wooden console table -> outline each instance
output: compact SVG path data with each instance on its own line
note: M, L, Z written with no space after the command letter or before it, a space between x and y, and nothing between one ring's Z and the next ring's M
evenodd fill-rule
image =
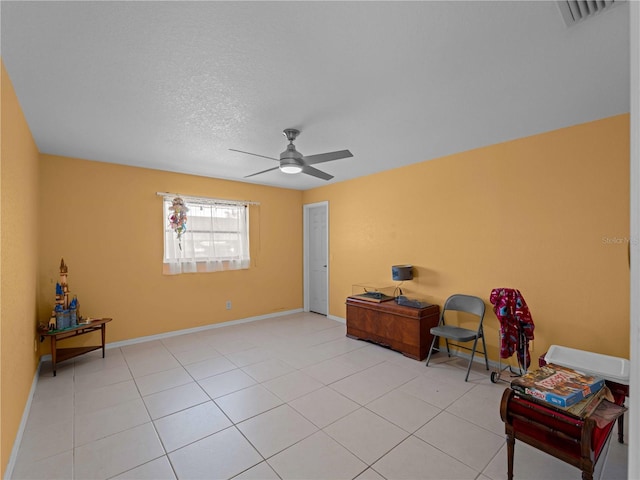
M105 348L106 324L112 320L111 318L104 318L100 319L95 319L86 324L80 324L76 327L60 330L55 330L51 331L45 330L40 330L41 338L49 337L51 341L51 349L53 376L56 376L56 365L58 363L95 350L102 349L102 357L105 358ZM101 345L65 348L58 348L57 343L58 341L87 334L99 330L101 333Z
M354 297L348 297L346 302L347 308L347 316L346 321L347 337L369 341L396 350L413 359L422 360L426 358L433 338L430 332L431 328L437 326L439 319L439 307L435 305L430 305L424 308L416 308L399 305L393 300L377 303L359 299Z

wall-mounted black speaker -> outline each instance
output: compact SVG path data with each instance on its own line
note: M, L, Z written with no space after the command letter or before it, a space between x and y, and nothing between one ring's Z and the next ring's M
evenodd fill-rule
M397 281L412 280L413 276L412 271L412 265L396 265L392 267L392 280Z

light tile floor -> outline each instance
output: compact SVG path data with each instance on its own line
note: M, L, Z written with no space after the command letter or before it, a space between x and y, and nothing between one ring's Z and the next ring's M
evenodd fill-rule
M319 315L302 313L108 349L104 360L98 351L59 365L57 377L52 377L50 363L43 363L13 474L12 479L342 479L453 479L501 480L506 478L506 453L503 424L499 417L499 402L507 383L492 384L488 372L475 365L468 382L464 382L465 361L437 355L430 367L395 352L345 336L345 325ZM581 479L579 470L518 442L515 465L518 480ZM612 441L602 477L608 480L626 479L627 446Z

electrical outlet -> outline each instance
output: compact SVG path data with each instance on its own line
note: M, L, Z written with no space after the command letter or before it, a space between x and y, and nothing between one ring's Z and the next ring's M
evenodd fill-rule
M34 340L34 352L37 352L38 350L38 341L36 337Z
M229 299L226 303L226 309L229 310L232 308L232 304L230 300Z

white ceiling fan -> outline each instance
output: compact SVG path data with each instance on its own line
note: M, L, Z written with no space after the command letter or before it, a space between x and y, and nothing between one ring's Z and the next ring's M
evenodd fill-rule
M313 155L308 156L304 156L296 150L293 142L301 132L296 129L284 129L283 134L289 142L285 151L281 153L279 159L253 153L232 149L228 150L274 160L279 162L279 166L267 169L244 177L247 178L278 169L284 173L291 174L303 173L325 180L331 180L333 176L317 169L311 166L316 164L344 158L353 157L352 153L348 150L344 150Z

